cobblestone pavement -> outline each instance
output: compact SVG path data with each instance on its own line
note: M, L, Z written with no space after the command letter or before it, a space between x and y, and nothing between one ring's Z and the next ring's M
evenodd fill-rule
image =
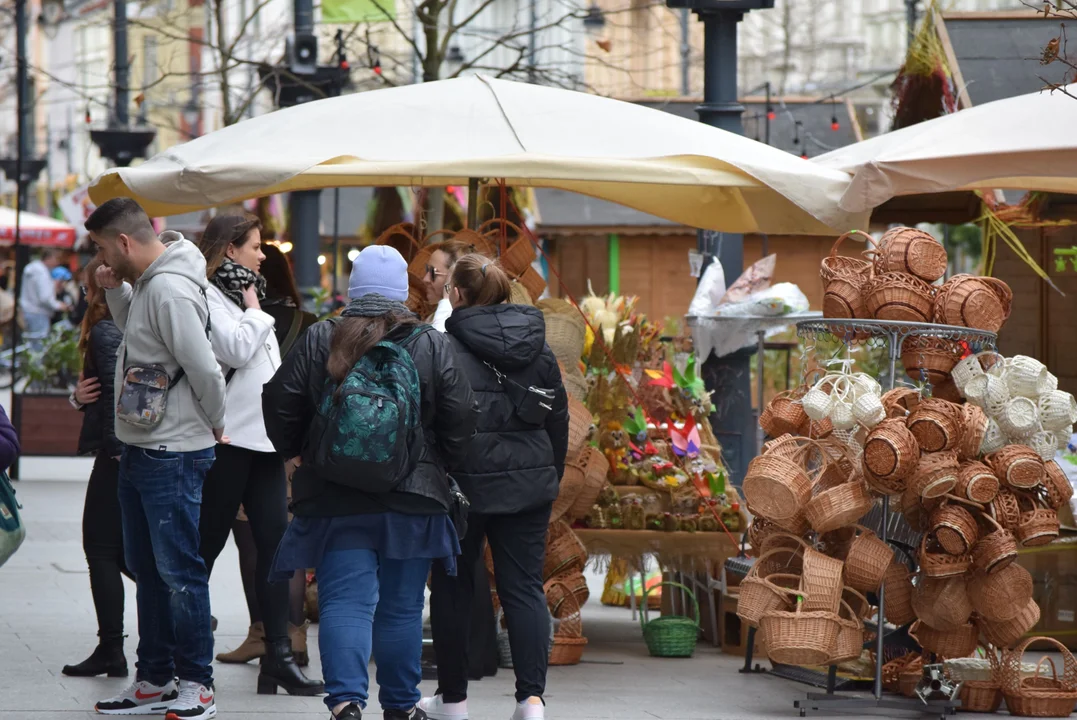
M16 493L23 504L28 533L27 542L0 572L0 720L71 720L94 717L93 702L125 686L126 680L64 678L59 669L66 663L81 661L94 647L96 627L81 543L81 511L89 462L26 460ZM549 670L548 717L569 720L613 719L622 720L719 720L749 718L770 719L796 717L792 702L805 688L776 678L738 675L738 658L723 655L702 644L693 660L651 659L627 610L605 608L593 601L585 609L585 631L590 640L583 665ZM255 695L256 666L215 665L219 713L222 718L327 718L321 699ZM216 638L217 649L235 647L246 633L247 619L234 547L230 542L211 582L213 612L220 622ZM513 686L511 671L471 685L471 720L505 720L511 715ZM127 654L133 670L136 620L133 585L128 584L127 621ZM320 674L314 637L311 674ZM424 683L425 694L434 691L432 683ZM381 718L375 705L368 715Z

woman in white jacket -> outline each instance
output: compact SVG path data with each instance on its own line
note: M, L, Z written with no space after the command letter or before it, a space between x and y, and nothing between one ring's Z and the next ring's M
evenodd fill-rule
M256 590L264 626L266 653L261 662L257 688L259 694L274 694L278 687L293 695L315 695L323 692L323 683L306 678L295 662L288 632L289 598L287 583L269 583L269 572L275 552L287 526L286 468L266 434L261 398L264 385L282 363L272 317L260 309L265 296L265 279L258 273L262 261L260 223L255 216L228 214L215 216L203 233L199 247L206 258L211 341L227 381L225 442L216 446L216 459L204 483L200 519L201 553L210 571L226 542L241 503L245 509L257 547Z

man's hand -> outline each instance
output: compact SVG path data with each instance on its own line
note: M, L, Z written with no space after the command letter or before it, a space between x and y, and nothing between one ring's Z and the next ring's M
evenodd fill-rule
M104 289L114 289L118 288L122 285L122 281L113 269L110 266L102 264L95 272L95 278L98 286Z
M224 434L224 430L221 428L213 428L213 434L216 440L219 444L223 444L227 445L231 443L230 438Z
M290 481L295 471L302 463L301 457L298 456L285 461L286 476Z
M92 378L86 379L81 372L74 394L76 401L81 405L87 405L91 404L99 399L101 394L100 389L100 381L96 378Z
M256 288L252 284L243 289L242 294L245 306L248 309L254 309L259 310L261 309Z

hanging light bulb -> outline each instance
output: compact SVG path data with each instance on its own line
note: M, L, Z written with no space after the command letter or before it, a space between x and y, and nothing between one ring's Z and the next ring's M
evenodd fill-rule
M839 131L841 126L836 115L832 115L831 124L831 130L835 132Z
M768 120L773 121L776 119L776 114L772 107L768 106L766 114Z

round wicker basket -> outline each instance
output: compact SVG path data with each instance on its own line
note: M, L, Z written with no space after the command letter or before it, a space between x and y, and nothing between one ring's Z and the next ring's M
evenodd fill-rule
M870 315L876 319L883 320L915 322L929 322L933 312L934 294L932 287L918 278L902 273L892 272L876 276L866 287L865 304Z
M934 311L934 322L944 324L962 326L989 332L997 332L1009 317L1013 298L1012 292L1006 283L995 278L966 275L956 275L948 280L937 292Z
M945 274L948 262L946 251L940 243L931 235L912 227L897 227L885 233L879 242L874 261L874 270L876 274L893 273L908 273L928 283L933 283Z

